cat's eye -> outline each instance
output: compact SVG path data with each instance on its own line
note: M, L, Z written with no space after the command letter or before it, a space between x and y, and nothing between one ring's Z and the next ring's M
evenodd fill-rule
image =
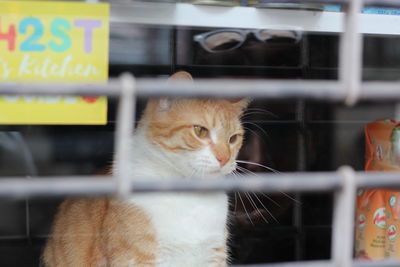
M239 138L239 134L235 134L231 136L229 140L229 143L232 144L236 143Z
M192 126L194 127L194 131L197 137L201 138L202 139L208 137L209 133L208 129L204 127L197 125Z

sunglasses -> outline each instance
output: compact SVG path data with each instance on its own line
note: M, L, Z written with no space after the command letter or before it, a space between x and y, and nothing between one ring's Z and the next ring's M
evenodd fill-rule
M265 43L277 41L277 40L282 41L282 39L289 40L294 43L298 43L302 36L300 31L290 30L273 30L265 29L251 30L229 29L222 29L199 34L194 36L193 39L201 45L203 49L211 53L216 53L220 52L233 50L238 48L243 45L243 44L251 33L257 40Z

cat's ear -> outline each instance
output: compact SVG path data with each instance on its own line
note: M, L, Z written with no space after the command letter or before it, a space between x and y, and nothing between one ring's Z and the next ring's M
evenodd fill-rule
M165 112L169 111L171 107L174 100L173 100L169 98L160 98L158 99L152 100L152 104L155 108L156 113L157 112ZM178 71L169 77L167 81L193 81L192 75L187 72L183 71Z
M178 71L169 77L168 81L188 81L192 82L193 80L193 78L190 73L189 73L185 71Z
M251 101L251 99L247 98L236 98L232 99L227 100L231 103L241 111L243 111L247 108Z
M149 101L147 105L146 113L153 117L155 119L165 119L172 107L172 106L176 100L169 98L164 97L162 98L157 98L149 100ZM167 82L175 81L192 82L193 80L192 76L187 72L183 71L178 71L172 75L168 78Z

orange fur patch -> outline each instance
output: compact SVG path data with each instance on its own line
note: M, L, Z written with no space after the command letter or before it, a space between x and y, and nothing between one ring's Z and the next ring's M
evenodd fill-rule
M144 212L131 204L125 204L106 198L88 199L67 200L60 207L53 226L52 235L45 248L43 258L45 266L54 267L62 267L91 266L97 267L106 266L125 266L128 261L133 261L137 264L143 263L147 266L156 266L151 264L155 261L158 245L149 219Z

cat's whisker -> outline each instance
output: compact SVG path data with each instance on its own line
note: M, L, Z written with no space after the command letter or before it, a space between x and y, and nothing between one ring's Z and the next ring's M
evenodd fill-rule
M188 178L190 179L196 176L197 172L197 170L195 169L193 169L189 177Z
M275 201L270 197L266 194L262 192L258 192L253 194L260 194L265 197L274 204L279 207L281 207L281 205ZM247 174L249 174L253 176L257 177L257 174L249 170L248 170L245 168L238 166L237 165L237 169L238 169L243 172Z
M266 194L262 192L258 192L258 194L260 194L266 198L278 207L280 208L283 207L269 196Z
M236 215L237 209L237 192L234 192L234 198L235 202L234 207L234 212Z
M257 176L257 175L256 173L249 170L243 167L239 166L237 166L237 169L244 172L244 173L249 174L253 176Z
M279 207L281 207L281 205L275 201L270 197L266 194L262 192L257 192L257 194L260 194L265 197L274 204ZM248 170L245 168L238 166L236 167L241 171L242 171L247 174L254 175L252 176L257 176L257 174L249 170Z
M244 192L244 194L249 201L253 209L254 210L258 212L259 212L258 209L258 208L254 201L248 192Z
M280 173L280 172L270 167L257 163L248 161L240 160L236 160L237 163L240 163L253 165L258 166L273 172L276 173Z
M247 217L251 223L253 225L254 225L253 221L251 219L250 215L247 210L243 200L241 196L240 192L235 192L235 197L237 193L238 197L239 195L239 199L245 211L245 213ZM233 172L234 175L233 176L234 178L239 179L238 177L239 173L235 172ZM235 213L236 211L236 207L238 206L235 206Z
M247 174L250 174L254 176L257 176L255 173L243 167L239 166L235 167L240 171L242 171Z
M244 121L242 122L244 126L245 125L248 124L253 126L259 129L266 137L271 138L267 132L260 126L255 123L247 121Z
M250 193L254 194L258 201L263 207L266 211L275 221L279 223L275 217L272 214L265 206L262 202L257 196L254 192L244 192L247 198L250 202L252 206L260 215L266 223L270 223L268 221L259 209L254 201L251 196ZM234 176L237 180L238 178L238 176L243 176L239 173L234 171ZM235 207L235 212L236 210L236 205ZM273 200L272 202L274 202Z
M266 223L270 223L268 221L264 216L260 210L257 206L250 194L245 192L245 194L249 200L254 209L261 217ZM267 211L269 214L271 213L267 210Z
M256 132L256 131L244 126L243 127L245 131L248 131L252 133L258 137L261 139L259 140L263 140L258 132Z
M258 201L269 215L278 223L280 223L279 222L271 212L264 204L261 200L257 195L256 193L252 192L250 193L254 195ZM279 207L281 207L278 203L265 194L264 193L260 193L273 203ZM239 166L238 167L245 171L247 171L251 173L251 174L256 176L256 174L246 169ZM267 220L266 222L268 223ZM239 175L241 175L240 173Z
M274 169L264 165L258 163L247 161L240 160L236 160L237 163L249 164L259 166L278 174L282 172L280 172ZM301 202L296 199L292 197L288 194L284 192L280 191L280 193L284 195L286 197L293 201L297 204L301 205ZM243 168L244 169L248 171L250 171L242 167L238 166L237 167L241 168L243 172ZM264 196L266 196L265 194Z
M205 177L210 174L207 173L207 170L203 165L200 169L200 174L203 179Z
M239 192L238 191L238 195L240 200L242 204L244 209L247 216L247 217L251 223L253 225L254 225L253 221L252 221L250 216L246 208L243 200Z
M266 211L275 221L275 222L279 223L279 221L275 218L277 217L273 216L272 212L269 211L269 210L263 203L257 195L257 194L253 192L252 195L253 193L255 197L262 206Z
M248 117L252 115L264 114L262 112L254 111L252 112L248 112L242 115L240 118L241 119Z
M298 200L292 197L288 194L284 192L280 191L280 193L281 193L286 197L295 202L296 204L301 205L303 204Z
M258 114L265 115L273 117L277 119L279 119L279 116L270 111L259 108L247 108L246 112L243 113L242 116L243 117L249 114Z

